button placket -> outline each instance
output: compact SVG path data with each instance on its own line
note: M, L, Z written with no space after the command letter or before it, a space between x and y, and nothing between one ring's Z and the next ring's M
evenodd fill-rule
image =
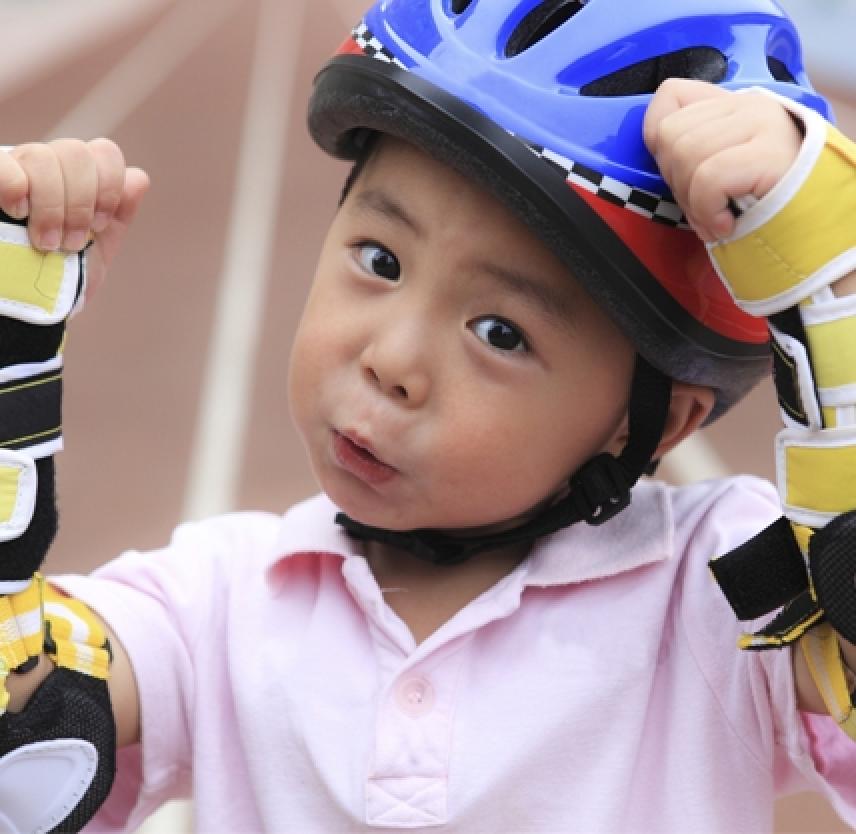
M375 752L366 789L366 820L369 825L388 826L439 825L447 819L447 783L458 680L467 652L464 644L453 647L447 645L429 654L404 664L390 682L379 702Z

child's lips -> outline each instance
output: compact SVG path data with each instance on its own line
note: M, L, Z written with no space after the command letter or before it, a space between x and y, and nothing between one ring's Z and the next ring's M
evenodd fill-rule
M337 462L344 469L365 482L372 485L378 485L388 481L397 474L397 470L380 460L373 452L367 442L354 433L348 432L343 433L333 430L333 452Z

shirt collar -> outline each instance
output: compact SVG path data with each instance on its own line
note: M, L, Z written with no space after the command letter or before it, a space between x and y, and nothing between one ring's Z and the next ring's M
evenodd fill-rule
M569 584L607 577L670 558L673 550L671 507L666 486L653 482L641 482L633 489L631 505L604 525L595 526L579 523L540 540L533 549L522 578L523 584L542 587ZM344 559L363 556L361 545L346 534L333 520L338 509L323 493L292 507L284 516L269 568L296 555L337 555Z
M633 487L631 505L601 526L578 523L541 540L533 550L527 575L524 581L525 585L544 586L569 584L608 577L670 558L674 548L671 506L667 487L660 483L643 481Z

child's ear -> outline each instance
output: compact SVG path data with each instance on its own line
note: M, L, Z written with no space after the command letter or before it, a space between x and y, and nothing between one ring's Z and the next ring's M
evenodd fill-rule
M652 459L658 460L701 426L710 414L715 402L714 392L708 387L673 381L670 405L662 437ZM606 450L617 456L624 448L628 439L628 422L626 414L623 421Z
M670 407L662 439L653 458L658 460L703 424L713 408L715 399L713 391L708 387L673 381Z

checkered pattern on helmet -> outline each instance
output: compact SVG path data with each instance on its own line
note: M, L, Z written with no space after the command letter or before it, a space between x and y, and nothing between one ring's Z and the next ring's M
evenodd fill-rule
M548 163L564 177L569 184L576 185L606 200L664 225L681 228L689 228L681 209L677 203L660 195L632 187L616 179L609 177L582 164L566 158L553 151L531 143L525 143L534 154Z
M569 159L551 150L517 137L540 159L549 165L551 169L560 173L569 184L579 186L603 199L641 215L652 221L676 228L689 228L682 211L676 202L654 193L635 188L598 172L580 163ZM352 36L357 44L366 55L386 63L392 63L404 70L408 68L378 40L363 20L352 31Z
M387 63L392 63L405 70L406 66L386 47L376 38L368 27L365 22L361 22L352 31L352 36L357 44L368 56Z

